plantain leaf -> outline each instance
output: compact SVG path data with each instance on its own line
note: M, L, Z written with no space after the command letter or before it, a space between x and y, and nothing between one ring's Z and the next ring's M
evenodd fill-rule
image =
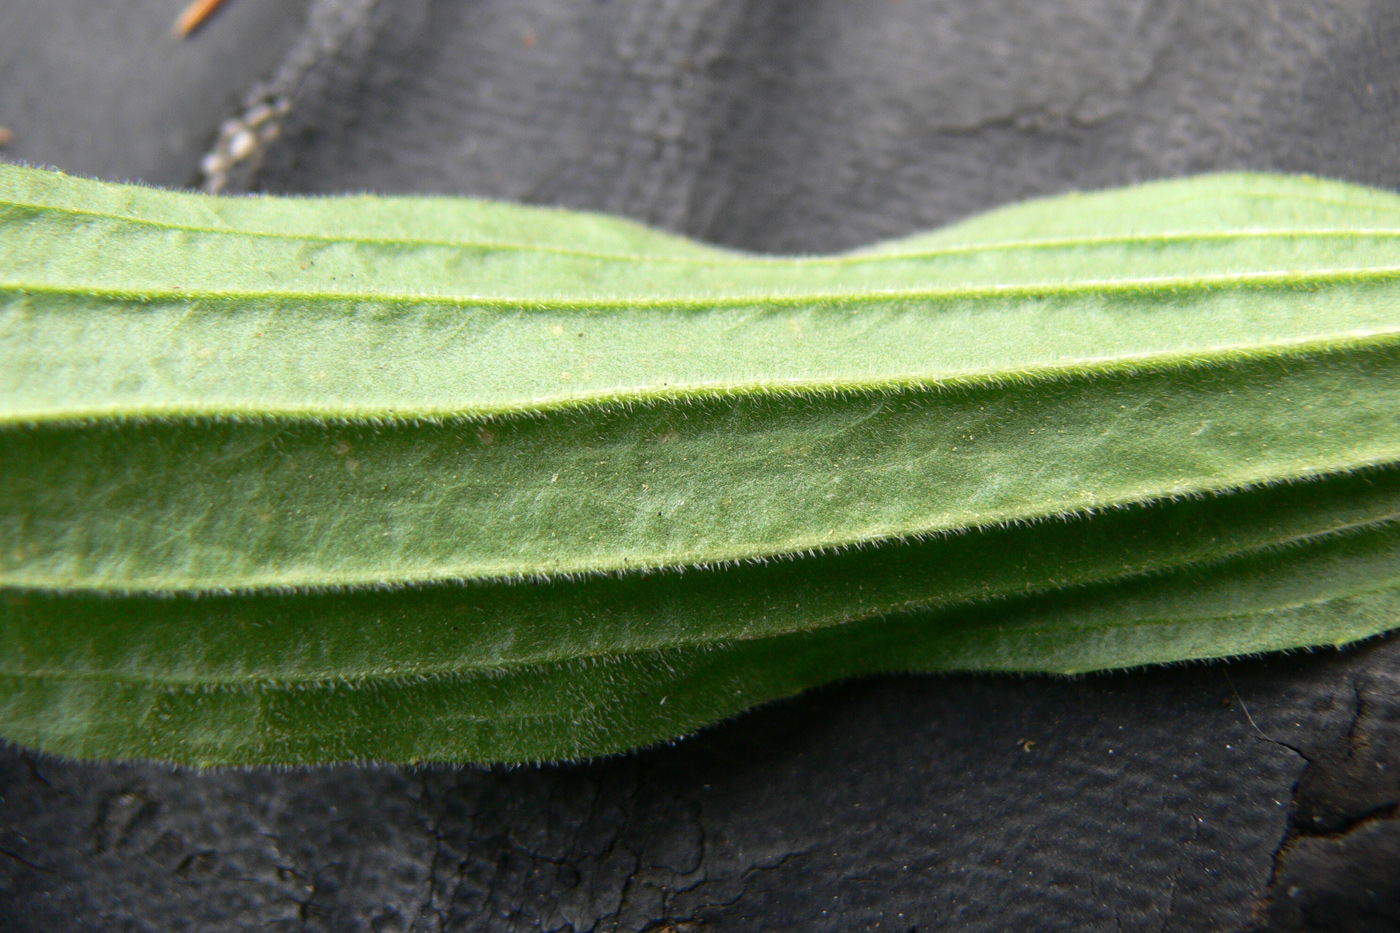
M1400 196L1315 179L1229 174L1030 202L925 235L834 257L780 258L736 254L600 216L454 199L226 199L99 183L0 165L0 736L57 753L214 763L293 763L352 759L522 761L604 754L674 737L756 704L837 678L879 671L991 670L1072 672L1353 641L1400 625Z

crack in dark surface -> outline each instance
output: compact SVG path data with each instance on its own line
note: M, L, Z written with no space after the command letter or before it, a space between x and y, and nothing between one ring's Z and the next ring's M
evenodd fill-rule
M55 873L55 869L36 863L6 848L0 847L0 856L10 859L32 870L51 874Z
M442 930L445 920L435 903L437 894L437 874L440 862L443 856L443 841L440 829L441 812L431 820L426 822L425 826L433 840L432 851L428 866L426 888L423 901L410 923L410 930L419 930L426 915L431 912L436 919L438 932Z
M1257 930L1390 930L1400 927L1400 783L1394 777L1400 763L1400 694L1378 690L1371 699L1361 676L1352 675L1344 687L1350 695L1350 709L1345 723L1310 753L1294 749L1308 762L1293 789L1288 828L1274 852L1265 895L1256 911ZM1345 862L1367 852L1354 871ZM1388 671L1376 672L1383 682ZM1350 888L1350 897L1340 896Z

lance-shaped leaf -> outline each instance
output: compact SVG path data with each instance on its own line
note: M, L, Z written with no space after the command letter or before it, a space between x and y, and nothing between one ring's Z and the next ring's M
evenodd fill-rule
M730 253L597 216L448 199L219 199L95 183L0 166L0 603L0 735L60 752L218 762L288 762L351 758L521 760L602 753L674 736L744 707L837 677L879 670L1083 670L1352 640L1399 625L1393 603L1400 424L1400 197L1345 185L1265 176L1220 176L1023 204L929 235L830 258L769 258Z

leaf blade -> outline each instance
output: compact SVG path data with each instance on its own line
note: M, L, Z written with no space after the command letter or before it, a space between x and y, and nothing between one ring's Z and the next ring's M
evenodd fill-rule
M610 218L446 199L215 199L107 185L0 165L0 718L0 735L66 754L162 757L204 763L284 763L369 758L521 761L607 753L672 737L744 708L836 678L893 670L1079 671L1355 640L1396 626L1400 574L1400 196L1335 183L1252 175L1216 176L1022 204L933 233L833 257L755 257L708 247Z

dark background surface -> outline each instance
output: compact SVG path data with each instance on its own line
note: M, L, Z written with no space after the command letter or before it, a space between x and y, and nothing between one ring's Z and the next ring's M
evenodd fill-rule
M365 768L200 772L143 764L82 764L0 749L0 929L9 930L1135 930L1400 930L1400 639L1350 650L1058 680L993 677L892 678L838 685L751 713L672 746L596 763L519 770ZM168 34L182 0L0 0L0 121L14 136L1 155L87 174L176 186L209 183L200 161L250 124L266 141L219 170L229 190L447 192L607 210L721 243L771 251L827 251L926 228L1027 196L1224 168L1304 171L1400 189L1400 6L1387 2L1104 0L236 0L184 43Z

